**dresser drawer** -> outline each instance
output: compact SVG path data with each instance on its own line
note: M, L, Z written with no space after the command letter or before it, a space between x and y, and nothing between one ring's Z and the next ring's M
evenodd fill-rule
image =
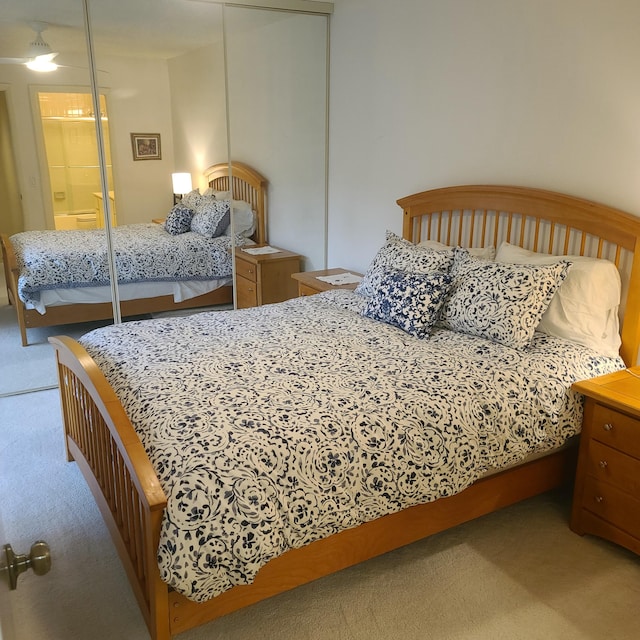
M253 282L257 282L257 270L256 265L250 262L236 258L236 274L241 277Z
M638 420L617 411L596 403L594 407L591 428L591 437L612 447L640 459L640 428Z
M582 505L586 509L631 535L640 539L640 500L636 499L627 493L606 482L601 481L593 477L588 476L585 480L585 484Z
M237 307L241 309L258 306L258 297L257 286L255 282L242 277L236 277L236 293Z
M595 440L591 440L587 457L587 474L599 480L608 482L640 499L640 460L622 453Z

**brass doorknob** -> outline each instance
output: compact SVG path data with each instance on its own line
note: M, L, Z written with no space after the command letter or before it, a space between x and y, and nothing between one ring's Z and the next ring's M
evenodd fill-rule
M7 571L9 578L9 585L11 590L15 590L17 587L18 576L29 569L33 570L35 574L40 576L46 574L50 570L52 562L49 545L43 541L37 541L32 546L29 555L23 554L15 554L10 544L4 545L6 564L0 564L0 571Z

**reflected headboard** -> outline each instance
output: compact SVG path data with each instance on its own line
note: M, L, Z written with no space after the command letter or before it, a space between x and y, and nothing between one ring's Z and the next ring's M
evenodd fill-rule
M533 251L555 255L581 255L609 259L617 265L622 280L621 327L622 346L620 352L627 366L636 365L640 343L640 218L605 205L559 193L539 189L520 187L481 185L477 186L458 186L429 190L399 199L397 203L403 210L403 237L416 243L422 240L435 240L445 244L467 247L497 247L505 241Z
M266 224L267 218L267 181L260 173L243 163L235 161L229 163L220 163L213 165L204 171L208 186L217 191L231 191L233 199L247 201L256 213L256 230L252 239L259 244L267 244Z

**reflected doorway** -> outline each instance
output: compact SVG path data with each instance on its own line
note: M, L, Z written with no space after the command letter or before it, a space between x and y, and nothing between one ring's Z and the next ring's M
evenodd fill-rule
M100 228L104 226L104 211L101 187L93 103L91 93L39 92L37 96L48 175L48 196L53 212L54 228L58 230ZM113 181L106 100L104 95L100 95L100 114L104 135L108 183L113 186ZM112 226L116 226L115 194L112 188L108 193L111 201Z
M9 235L24 230L24 226L21 197L15 160L6 94L6 90L0 90L0 227L0 231Z

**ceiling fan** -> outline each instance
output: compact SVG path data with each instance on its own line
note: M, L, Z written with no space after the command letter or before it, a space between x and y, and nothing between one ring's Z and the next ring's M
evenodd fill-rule
M51 46L43 39L42 34L48 27L48 23L37 21L33 21L28 24L37 34L30 44L25 56L20 58L0 58L0 64L24 64L30 69L37 71L52 71L58 68L59 65L54 62L54 58L58 55L58 52L52 50Z

